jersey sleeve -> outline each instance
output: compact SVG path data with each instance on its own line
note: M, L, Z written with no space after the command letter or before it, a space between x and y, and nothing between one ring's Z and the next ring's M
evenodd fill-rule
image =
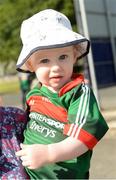
M102 137L104 136L108 129L108 126L106 122L101 113L99 108L95 97L92 90L85 84L82 84L78 90L78 91L75 92L72 98L70 105L68 109L68 121L69 123L65 125L64 130L64 134L68 136L70 136L83 142L89 149L93 149L93 148Z

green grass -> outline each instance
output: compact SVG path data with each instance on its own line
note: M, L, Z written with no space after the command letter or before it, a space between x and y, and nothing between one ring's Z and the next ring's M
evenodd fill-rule
M5 80L1 81L0 82L0 94L14 93L19 92L20 88L19 85L19 81L16 79L14 79L10 81L3 81Z

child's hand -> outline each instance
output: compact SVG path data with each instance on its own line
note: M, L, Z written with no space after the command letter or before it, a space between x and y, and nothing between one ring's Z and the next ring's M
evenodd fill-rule
M46 145L39 144L27 145L21 144L21 150L17 152L16 151L16 156L19 156L22 161L22 165L28 167L30 169L35 169L39 168L44 165L47 164L49 160L48 159L48 146Z

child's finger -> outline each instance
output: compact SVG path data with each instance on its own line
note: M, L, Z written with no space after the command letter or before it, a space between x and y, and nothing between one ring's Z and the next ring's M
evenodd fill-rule
M28 169L37 169L32 166L28 166Z
M29 161L24 161L23 160L22 165L26 167L30 166L30 165Z
M22 156L19 158L23 161L26 161L27 160L27 156Z
M18 150L15 154L17 155L15 156L20 156L18 157L23 156L25 155L25 152L22 150L19 151Z
M26 144L22 144L21 142L20 146L22 150L23 149L28 147L30 146Z
M23 150L25 147L26 149L27 145L21 143L20 146Z

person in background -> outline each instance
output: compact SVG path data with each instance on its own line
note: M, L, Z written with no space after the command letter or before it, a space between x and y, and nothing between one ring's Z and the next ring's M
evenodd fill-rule
M24 131L24 140L20 146L20 150L16 152L16 156L22 160L22 164L25 168L27 173L31 179L88 179L89 175L90 163L93 149L100 139L104 136L108 129L108 126L99 109L96 99L92 90L85 82L83 74L73 73L73 69L76 61L88 54L90 45L89 40L72 30L71 24L68 18L63 14L51 9L47 9L36 14L23 22L21 28L21 38L23 43L23 47L17 63L17 71L34 72L39 82L26 96L27 110L28 120L26 128Z
M29 91L31 89L31 85L35 77L35 74L33 73L26 73L18 72L19 81L20 85L20 88L22 96L22 106L24 110L26 106L26 103L25 105L26 102L26 95Z

